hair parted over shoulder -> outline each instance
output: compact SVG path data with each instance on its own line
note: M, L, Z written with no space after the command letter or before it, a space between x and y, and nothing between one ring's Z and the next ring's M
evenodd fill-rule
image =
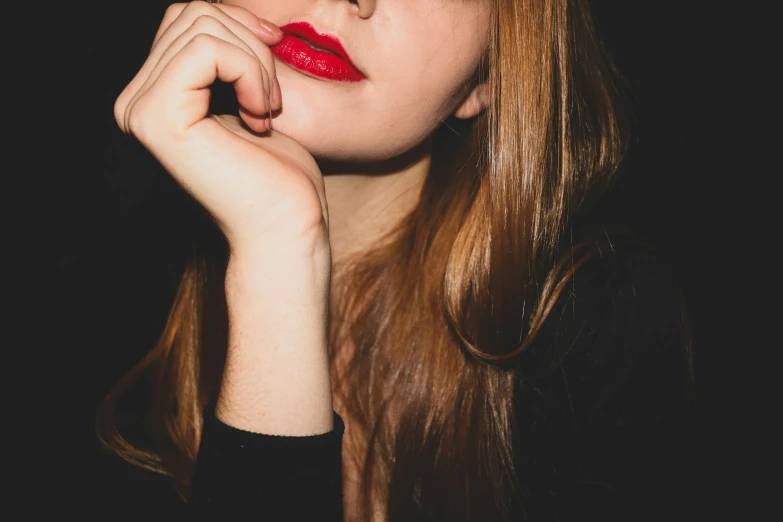
M447 119L435 134L432 168L415 209L371 250L333 269L334 286L330 325L330 359L348 361L334 368L335 400L362 438L344 457L354 460L363 474L363 511L366 519L379 510L390 521L430 520L505 521L514 494L513 437L514 358L532 343L560 293L586 257L584 247L568 243L568 229L593 196L603 191L616 171L624 151L625 122L618 107L617 75L595 31L587 0L486 0L492 9L489 45L472 81L488 83L492 102L472 120ZM185 497L199 445L203 406L218 389L226 347L225 302L222 287L226 260L221 247L198 242L182 277L165 329L155 347L106 397L97 416L97 431L103 443L134 464L169 475ZM144 374L153 388L149 424L159 440L155 450L133 446L115 427L112 412L125 389Z

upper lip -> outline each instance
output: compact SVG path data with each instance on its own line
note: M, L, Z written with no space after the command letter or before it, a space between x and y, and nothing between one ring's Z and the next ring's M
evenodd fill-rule
M351 60L348 54L337 37L331 35L318 33L312 25L306 22L294 22L282 26L281 30L286 34L300 37L319 47L328 50L341 58L358 70Z

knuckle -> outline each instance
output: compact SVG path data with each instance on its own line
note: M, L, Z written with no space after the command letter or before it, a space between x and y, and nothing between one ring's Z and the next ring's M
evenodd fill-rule
M215 48L217 39L210 34L206 33L198 33L190 41L189 45L195 47L198 53L212 53Z
M209 13L214 7L209 3L205 1L198 0L196 1L188 2L184 10L187 13L192 16L197 16Z
M173 3L168 6L164 14L164 20L171 20L175 19L180 16L180 15L188 5L188 3Z
M148 141L150 127L147 116L149 112L149 102L146 96L143 96L130 107L126 111L125 119L126 131L128 133L143 143Z
M215 24L216 20L215 18L209 15L205 14L200 14L194 21L192 25L195 29L200 30L204 30L211 27Z
M122 93L115 101L113 109L114 118L119 127L124 131L122 132L127 132L127 129L125 127L125 115L127 104L124 99Z

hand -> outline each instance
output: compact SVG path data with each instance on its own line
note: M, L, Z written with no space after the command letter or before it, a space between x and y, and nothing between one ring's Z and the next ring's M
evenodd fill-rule
M211 213L228 240L231 254L225 283L229 317L229 347L216 413L223 421L240 428L264 433L298 435L322 433L332 428L332 406L326 350L330 254L325 193L321 172L311 155L295 141L271 129L271 112L281 108L282 99L269 46L280 41L282 34L276 26L237 6L193 2L172 5L167 11L145 64L115 102L115 118L123 131L136 137L183 187ZM240 109L238 117L209 115L210 87L216 80L233 83Z
M136 137L181 185L209 211L226 236L232 250L257 250L308 256L328 248L328 216L322 176L312 156L295 141L271 129L271 112L281 108L282 98L269 46L279 42L283 33L270 22L260 19L244 8L198 1L170 5L157 33L149 56L139 72L116 100L115 117L123 131ZM217 80L233 84L240 108L239 117L209 115L210 86Z

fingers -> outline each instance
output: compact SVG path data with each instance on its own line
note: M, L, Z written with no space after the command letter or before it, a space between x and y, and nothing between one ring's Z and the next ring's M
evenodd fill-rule
M259 19L249 11L243 8L198 1L171 5L165 15L148 58L139 72L118 98L115 104L115 118L123 130L127 130L128 111L135 101L143 95L155 81L170 60L197 34L202 33L216 36L235 45L254 56L262 65L265 72L262 76L263 86L268 94L271 89L270 104L264 111L276 110L280 108L281 101L275 75L274 59L268 46L277 43L283 34L273 23ZM255 114L256 108L245 107L243 113Z
M282 37L282 31L270 22L260 19L242 7L219 4L211 4L201 1L196 1L183 4L173 4L167 11L161 29L168 24L163 33L156 37L150 56L153 60L159 60L166 48L194 23L198 18L209 17L216 19L242 39L252 48L273 79L275 75L274 62L269 47L279 42Z
M258 60L257 55L249 45L219 21L209 16L199 16L185 32L181 34L170 44L147 77L146 82L139 89L134 97L135 99L144 95L146 91L156 80L171 60L176 55L195 38L201 35L211 35L237 47ZM267 71L262 64L262 83L258 84L257 89L262 89L268 100L271 87L271 80ZM266 103L260 113L253 112L254 107L246 107L255 114L263 114L273 109Z
M212 16L221 20L233 30L241 30L236 24L240 24L250 30L258 38L268 46L274 45L282 37L282 33L276 25L269 21L257 17L246 9L238 6L221 4L212 4L201 1L176 3L169 6L151 47L155 48L160 41L166 44L164 34L169 41L175 39L169 33L173 30L175 35L182 32L189 21L204 15Z
M238 46L210 34L200 33L191 38L168 62L155 81L149 86L144 95L138 97L130 107L125 125L126 130L146 144L159 143L157 136L161 134L183 136L188 129L205 119L208 113L209 87L217 80L233 84L241 106L255 117L254 131L269 130L262 116L267 110L268 101L264 92L259 88L264 72L263 68L256 58Z

